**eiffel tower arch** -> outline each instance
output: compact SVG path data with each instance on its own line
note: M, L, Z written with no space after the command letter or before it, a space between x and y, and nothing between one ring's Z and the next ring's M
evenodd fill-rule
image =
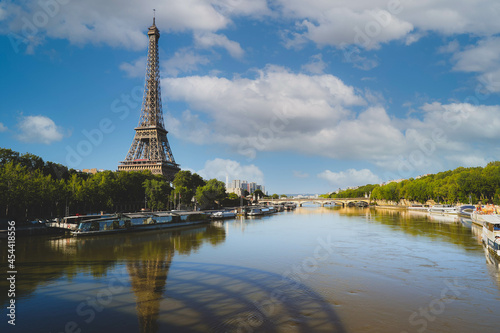
M164 125L161 97L158 45L160 34L155 24L155 18L153 18L153 25L149 27L148 34L149 41L145 85L139 125L135 129L135 135L132 144L124 161L122 161L118 167L118 171L136 171L149 170L154 174L159 174L164 176L170 181L174 180L175 175L180 169L179 164L176 163L167 138L167 131Z

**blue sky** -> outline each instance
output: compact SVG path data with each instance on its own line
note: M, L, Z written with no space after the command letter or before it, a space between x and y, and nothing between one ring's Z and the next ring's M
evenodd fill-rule
M23 153L29 152L76 169L92 168L116 170L118 163L125 158L138 123L144 83L148 28L152 22L152 8L156 8L156 24L162 34L159 41L164 119L174 157L181 167L201 174L204 178L239 179L262 183L270 193L323 193L344 187L404 178L466 166L483 166L491 160L500 160L500 20L500 3L495 0L462 1L442 0L428 1L380 0L338 1L316 0L263 0L109 1L41 0L41 1L0 1L0 145Z

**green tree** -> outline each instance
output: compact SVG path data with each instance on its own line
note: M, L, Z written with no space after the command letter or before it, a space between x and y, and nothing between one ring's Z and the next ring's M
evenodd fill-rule
M197 188L205 185L205 182L202 177L195 173L193 174L187 170L182 170L177 173L173 181L173 184L175 189L172 193L172 200L175 201L180 199L180 202L184 205L188 206L191 205L193 197L196 193Z
M225 187L225 183L217 180L218 179L212 179L207 182L205 186L199 187L196 192L196 199L202 209L214 208L221 204L222 200L226 198L227 196Z
M146 179L143 184L147 198L147 204L149 209L156 210L163 210L167 208L168 200L169 195L172 190L168 181L161 179Z
M258 200L259 199L260 199L264 197L265 196L263 192L261 191L263 190L258 189L253 192L253 196L256 196Z

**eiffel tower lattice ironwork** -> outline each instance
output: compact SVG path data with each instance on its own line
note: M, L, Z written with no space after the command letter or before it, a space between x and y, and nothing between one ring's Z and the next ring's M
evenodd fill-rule
M160 34L155 24L155 20L153 17L153 24L149 29L148 33L149 41L145 85L139 125L135 129L136 133L132 144L125 159L118 167L118 171L133 171L150 170L154 174L159 174L163 175L171 182L174 178L176 173L180 170L179 165L175 161L167 137L167 131L164 126L162 106L161 100L158 43Z

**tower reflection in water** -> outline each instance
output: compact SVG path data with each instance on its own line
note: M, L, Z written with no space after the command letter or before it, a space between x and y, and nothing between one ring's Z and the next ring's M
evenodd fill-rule
M175 251L173 242L166 242L164 243L149 243L143 254L144 258L137 260L132 260L127 263L127 268L130 278L131 286L136 298L138 319L141 332L156 332L158 329L158 321L160 302L162 300L169 271Z
M253 331L280 332L290 330L298 332L307 332L316 331L320 328L333 332L344 332L343 328L338 317L323 298L296 280L285 278L281 275L256 269L239 266L193 262L173 261L174 253L188 254L197 247L201 239L208 240L213 246L225 240L224 229L212 227L203 233L184 233L167 241L147 243L127 261L127 270L130 277L131 287L135 297L137 314L141 332L173 331L178 332L230 332Z
M48 266L41 261L32 271L38 278L29 280L38 282L27 290L27 298L43 294L57 312L60 319L47 322L44 314L40 312L27 327L41 327L45 331L55 331L69 320L76 322L80 328L101 332L119 330L147 332L246 332L255 331L278 332L311 332L315 331L344 332L343 327L330 302L320 295L307 287L295 276L283 276L281 272L272 272L245 266L245 258L241 258L241 265L222 264L218 256L211 257L210 247L216 247L227 240L224 225L212 224L188 229L82 238L59 238L41 242L47 248L35 252L61 259L58 265L51 264L51 280L58 279L59 283L45 286L38 273ZM104 303L99 303L100 296L113 291ZM28 277L28 268L24 268L24 276ZM97 307L93 308L90 301L97 302ZM79 308L82 315L75 313L75 308Z

